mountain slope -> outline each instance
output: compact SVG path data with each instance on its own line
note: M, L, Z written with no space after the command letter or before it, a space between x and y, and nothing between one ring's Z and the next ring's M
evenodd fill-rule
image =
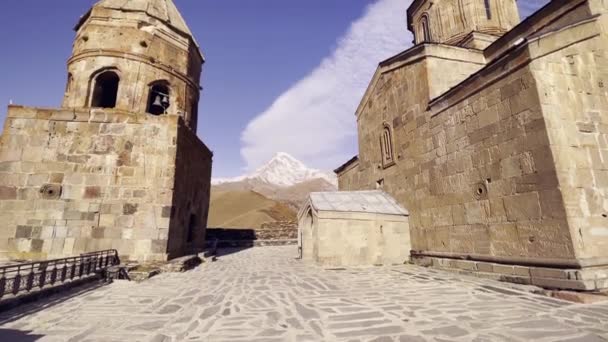
M298 210L311 192L328 191L335 191L337 187L337 177L317 170L308 168L301 162L285 153L277 153L269 162L251 174L229 179L214 179L212 183L212 189L210 227L254 228L261 223L294 220Z
M297 212L304 203L311 192L316 192L335 191L337 187L333 184L331 184L324 179L318 178L299 183L293 186L285 188L286 187L265 187L258 189L260 193L267 197L285 204Z
M263 223L283 221L295 221L296 217L295 211L283 204L267 198L260 194L253 191L223 191L212 188L209 221L208 226L211 228L260 228Z

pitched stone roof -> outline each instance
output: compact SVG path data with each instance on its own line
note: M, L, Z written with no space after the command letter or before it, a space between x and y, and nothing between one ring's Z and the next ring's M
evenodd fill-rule
M390 195L382 191L350 191L328 192L318 192L310 194L309 203L315 210L320 211L359 212L362 213L368 213L409 216L409 212L398 204Z
M177 30L190 36L195 37L187 25L181 14L172 0L100 0L95 6L118 10L138 12L142 12L161 21Z

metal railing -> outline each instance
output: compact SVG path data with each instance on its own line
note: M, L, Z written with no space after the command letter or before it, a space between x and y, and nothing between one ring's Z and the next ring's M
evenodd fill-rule
M103 271L107 268L120 263L117 250L106 250L97 252L81 254L80 256L50 260L9 265L0 267L0 300L7 295L17 296L24 293L28 293L34 290L52 286L76 280L80 280Z

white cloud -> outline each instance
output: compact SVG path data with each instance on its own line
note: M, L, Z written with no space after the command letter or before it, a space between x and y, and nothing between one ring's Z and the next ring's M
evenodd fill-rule
M241 153L247 164L247 169L251 171L267 161L278 151L287 152L312 167L328 170L338 166L357 153L356 124L354 113L366 88L379 62L411 46L412 37L406 26L406 10L412 0L379 0L367 8L363 16L353 23L346 34L342 37L333 53L322 61L319 66L308 75L278 97L268 109L254 118L248 125L241 136L242 144ZM526 0L520 2L522 16L526 16L549 1L547 0Z
M251 121L243 133L241 154L245 159L248 169L253 169L267 161L279 150L287 152L316 168L329 169L337 167L357 152L355 110L379 62L407 48L411 43L412 37L407 29L405 21L405 12L411 1L397 0L380 0L367 8L363 16L353 23L332 54L323 60L319 66L276 99L270 107Z

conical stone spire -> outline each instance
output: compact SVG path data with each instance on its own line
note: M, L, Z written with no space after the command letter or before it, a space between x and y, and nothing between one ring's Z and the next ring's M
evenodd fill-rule
M194 36L186 23L181 14L172 0L100 0L95 6L114 10L134 12L141 12L146 14L151 17L155 18L177 30L192 37Z

